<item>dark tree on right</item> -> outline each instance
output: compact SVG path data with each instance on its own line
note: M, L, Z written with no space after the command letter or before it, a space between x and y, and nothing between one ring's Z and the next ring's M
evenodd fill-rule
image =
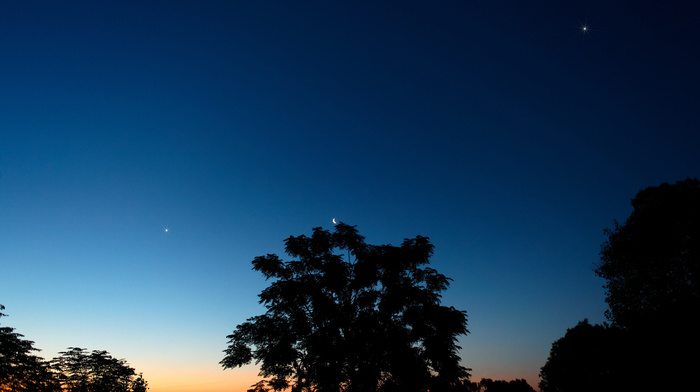
M688 179L674 184L666 183L641 190L632 201L633 211L624 224L615 223L613 228L605 231L608 238L601 248L601 261L595 270L596 274L605 279L606 301L609 307L605 313L612 326L591 326L586 322L568 331L565 337L554 343L548 361L542 369L540 387L543 392L568 392L588 390L609 391L629 390L642 391L681 390L688 384L700 365L697 355L700 348L697 324L700 306L700 183L697 179Z
M657 187L650 187L640 191L632 201L633 211L624 224L615 223L614 228L605 230L608 240L602 246L600 263L595 271L598 276L606 279L606 301L609 307L606 315L613 324L625 328L638 328L646 325L676 320L695 320L700 304L700 180L688 179L672 185L665 183Z
M606 230L608 238L601 248L601 261L595 270L596 274L605 279L606 301L609 307L606 315L613 325L624 331L626 343L623 352L623 360L620 364L630 380L630 388L638 390L669 390L683 388L697 372L700 365L697 354L700 349L698 321L700 314L700 180L687 179L673 184L666 183L641 190L632 201L633 211L624 224L615 223L614 228Z
M568 331L565 336L554 343L547 361L540 374L542 380L539 385L542 392L614 391L668 391L685 390L694 378L700 365L697 354L700 350L697 324L700 308L700 180L688 179L672 184L666 183L641 190L632 201L633 211L624 224L615 223L613 228L605 231L608 238L601 248L601 260L594 272L606 280L606 301L610 308L605 313L611 325L590 325L586 320Z

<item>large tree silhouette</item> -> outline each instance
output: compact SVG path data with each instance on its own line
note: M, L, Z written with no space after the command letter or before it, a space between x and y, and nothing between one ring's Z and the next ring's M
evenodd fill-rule
M640 391L681 390L687 386L700 364L697 355L700 345L697 324L697 315L700 307L700 183L697 179L688 179L671 185L666 183L641 190L632 201L633 211L624 224L615 223L614 228L605 230L608 238L601 248L601 261L595 270L596 274L605 279L606 301L609 307L605 314L613 325L589 325L586 320L568 331L564 337L553 344L550 356L540 374L542 381L539 386L543 392L564 392L590 390L608 391L631 390Z
M687 179L673 184L666 183L641 190L632 201L633 211L622 226L616 222L613 229L607 230L608 238L601 251L601 262L595 271L597 275L606 279L606 300L610 309L605 313L613 325L621 327L632 344L625 350L628 355L625 362L636 370L632 378L645 380L640 389L652 390L680 388L687 383L700 365L697 354L700 349L700 338L697 327L697 317L700 306L700 180ZM656 376L649 378L651 368Z
M640 191L632 201L633 211L624 224L616 222L613 229L607 229L608 240L602 246L600 263L594 273L606 280L606 299L609 309L606 314L614 324L624 327L631 327L663 318L687 314L689 310L700 310L700 180L688 179L672 185L664 183L657 187L650 187Z
M312 236L291 236L285 242L287 255L297 259L285 262L273 253L253 259L253 268L273 282L258 295L267 309L266 313L249 319L228 336L229 344L221 363L224 368L233 368L255 361L260 363L260 375L266 379L253 386L252 390L281 390L290 387L292 391L407 391L445 390L468 376L468 370L459 364L457 336L468 333L466 312L441 305L441 293L449 286L449 279L427 265L433 252L433 246L426 237L406 238L401 246L367 244L354 227L339 223L333 233L319 228L314 228Z

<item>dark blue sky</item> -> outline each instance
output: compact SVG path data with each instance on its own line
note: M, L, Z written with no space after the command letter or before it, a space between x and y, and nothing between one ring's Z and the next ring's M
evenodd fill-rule
M0 300L12 317L5 320L37 343L47 357L71 345L107 350L143 371L154 392L165 391L169 382L196 384L203 377L221 377L218 364L227 334L241 321L262 311L255 299L266 283L249 269L253 256L281 251L284 237L310 232L314 226L332 227L332 218L356 225L370 243L399 243L405 237L428 235L436 246L433 266L455 280L444 301L468 312L471 334L462 339L464 363L477 374L533 376L544 363L552 343L583 318L603 322L603 282L592 275L605 229L630 214L629 200L642 188L699 176L700 37L696 21L700 6L693 1L460 1L171 1L93 2L7 1L0 3L0 262L3 278ZM219 387L237 382L235 371Z

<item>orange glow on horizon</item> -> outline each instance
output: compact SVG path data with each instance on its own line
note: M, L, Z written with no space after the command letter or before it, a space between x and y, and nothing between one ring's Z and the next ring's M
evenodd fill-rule
M149 381L149 392L245 392L254 384L262 378L257 375L258 370L251 366L233 370L215 371L202 369L193 371L171 371L158 374ZM525 379L535 390L539 390L538 386L539 380L539 371L522 372L476 373L471 375L470 381L479 382L483 378L508 381L518 379Z
M149 392L245 392L254 384L262 378L258 376L258 369L251 366L229 370L224 370L220 368L178 369L168 369L164 370L156 369L150 369L147 375L144 370L144 376L148 382Z

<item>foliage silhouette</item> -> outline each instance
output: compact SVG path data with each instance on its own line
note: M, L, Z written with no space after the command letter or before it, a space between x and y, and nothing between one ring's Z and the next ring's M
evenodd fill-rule
M23 339L23 335L15 332L12 327L0 327L0 391L25 392L23 391L50 392L59 391L60 387L49 368L48 364L41 358L31 353L41 351L33 346L35 342ZM0 305L0 311L5 309L4 305ZM0 318L7 315L0 312Z
M518 379L509 381L501 380L495 380L484 378L479 383L477 386L479 392L535 392L534 388L528 384L526 380L522 379Z
M65 391L74 392L146 392L147 384L142 375L136 376L135 370L128 365L125 360L113 358L108 352L95 350L89 353L84 348L71 347L52 361L52 365L59 373L58 377Z
M140 373L137 377L135 371L123 360L117 360L105 351L94 351L90 354L84 349L71 347L49 363L31 353L39 350L33 347L34 342L22 339L24 335L14 332L14 328L0 326L0 392L147 392L147 382ZM0 310L5 310L4 306L0 304ZM7 316L0 312L0 317Z
M605 314L613 325L593 326L584 320L553 344L549 359L542 369L540 387L543 392L562 392L592 390L612 391L623 390L652 391L681 389L690 384L690 379L700 364L696 354L700 348L700 339L697 329L697 313L700 308L700 183L697 179L687 179L671 185L666 183L641 190L632 201L633 211L624 224L615 223L614 228L605 231L608 238L601 248L601 261L595 270L596 275L605 279L606 301L609 307Z
M465 379L447 389L435 390L438 392L535 392L534 388L528 384L526 380L522 379L517 379L509 381L501 380L494 380L487 378L482 378L480 382L475 382Z
M469 376L468 370L459 364L457 336L468 333L466 312L440 305L442 291L449 287L449 278L426 266L434 250L427 237L406 238L401 246L367 244L354 227L339 222L333 233L314 227L312 236L291 236L285 240L286 254L298 259L284 262L274 253L253 259L253 269L274 281L258 295L268 311L237 326L231 335L221 364L225 368L234 368L255 361L260 364L260 375L266 378L253 386L249 391L282 390L290 387L292 391L407 391L446 390Z
M633 210L623 226L616 223L614 229L607 231L608 241L602 246L600 263L595 271L597 275L606 279L606 301L610 307L606 314L613 324L623 328L631 344L626 349L628 354L627 363L638 371L631 377L648 378L648 370L643 370L653 363L655 373L660 375L642 386L647 389L671 389L684 386L700 365L697 353L700 348L700 336L697 329L697 314L700 309L700 182L696 179L687 179L671 185L667 183L641 190L632 201ZM678 375L670 378L660 378L668 374Z
M595 390L602 391L611 391L624 390L629 386L629 379L630 371L627 367L626 355L627 337L621 329L604 325L591 325L587 319L580 322L573 328L567 330L566 335L553 343L547 362L542 368L540 374L541 380L539 386L541 392L582 392Z
M672 185L665 183L657 187L650 187L640 191L632 201L633 211L624 224L615 223L614 228L605 230L608 238L601 251L601 262L594 272L606 280L606 300L610 309L605 313L614 324L626 327L646 323L662 314L666 317L672 312L684 313L691 309L700 310L700 182L696 179L687 179Z

